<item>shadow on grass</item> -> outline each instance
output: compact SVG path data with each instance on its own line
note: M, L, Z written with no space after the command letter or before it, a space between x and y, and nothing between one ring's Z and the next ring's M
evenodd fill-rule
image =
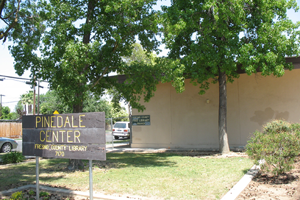
M247 174L249 170L250 169L246 169L242 170L243 172L243 174Z
M169 157L177 157L181 155L167 153L151 154L145 154L123 153L111 153L107 155L107 161L93 161L94 166L98 166L100 168L115 168L138 167L156 167L175 166L177 162L170 161ZM6 190L22 186L31 184L35 184L36 178L36 161L18 164L6 165L0 165L1 169L0 174L0 180L6 180L4 181L0 181L0 191ZM66 169L68 164L69 159L41 159L40 164L39 170L40 174L49 174L45 177L39 177L41 182L54 182L59 179L64 178L65 175L74 173ZM88 168L88 160L83 160L85 166L85 170L89 169ZM50 176L58 172L63 172L63 175Z
M1 191L22 186L31 184L35 184L36 178L36 162L32 161L34 162L24 162L16 164L0 165L0 180L6 180L4 181L0 181L0 191ZM61 175L63 176L47 177L39 177L39 180L44 181L50 181L48 180L54 181L62 178L65 176ZM41 174L46 169L51 166L51 163L46 164L42 162L40 162L40 167L39 169ZM62 161L57 161L60 162Z
M108 156L106 161L93 161L93 164L98 166L100 168L117 168L138 167L171 167L176 166L177 162L175 161L171 161L170 157L181 157L186 155L177 154L173 153L110 153L106 155ZM86 165L88 165L87 161L86 160Z
M183 152L179 153L107 153L107 161L93 161L94 167L98 167L102 169L109 169L116 168L120 169L125 168L133 168L162 167L177 167L177 160L184 156L195 157L200 157L209 155L213 156L218 153L190 153ZM36 165L35 161L16 165L4 166L6 165L0 165L1 168L0 173L0 180L5 180L5 182L0 181L0 190L7 188L12 188L12 184L18 184L25 185L22 183L30 184L34 184L36 178L35 174L36 170ZM40 174L47 174L47 176L40 177L40 180L46 182L54 182L65 177L66 175L75 173L67 170L67 167L69 159L42 159L40 162ZM85 167L85 171L88 171L88 160L83 160ZM246 174L248 170L243 170L243 173Z

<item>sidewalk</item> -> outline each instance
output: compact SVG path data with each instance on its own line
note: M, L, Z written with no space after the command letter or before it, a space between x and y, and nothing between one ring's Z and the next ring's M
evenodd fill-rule
M131 148L128 142L126 143L121 143L107 144L106 147L107 153L116 152L130 152L135 153L133 152L148 153L154 153L171 152L187 151L191 151L189 150L172 149L162 148Z
M162 148L131 148L128 142L126 143L120 143L108 144L106 145L106 149L107 153L114 152L130 152L135 153L133 152L148 153L155 153L174 152L198 152L199 154L203 153L204 154L212 154L216 153L216 154L220 153L217 151L219 150L205 151L202 149L184 149L180 148L176 149Z

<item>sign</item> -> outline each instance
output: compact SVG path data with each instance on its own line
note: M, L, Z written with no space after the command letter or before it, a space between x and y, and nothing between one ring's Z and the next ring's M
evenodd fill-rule
M149 125L150 125L150 115L132 115L132 125L134 126Z
M78 113L66 114L44 115L37 115L23 116L22 121L23 138L22 147L23 155L30 156L37 156L49 158L62 158L75 159L98 160L106 160L106 145L105 122L105 113L101 112L97 113Z

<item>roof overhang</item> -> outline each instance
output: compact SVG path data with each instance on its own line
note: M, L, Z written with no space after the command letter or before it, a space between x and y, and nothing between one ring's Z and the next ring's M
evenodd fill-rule
M286 62L289 63L293 63L294 67L294 69L300 69L300 57L286 57ZM118 83L124 83L126 79L126 75L116 75L114 76L110 76L110 78L116 78L118 81ZM241 74L247 73L242 69L239 66L237 71L240 75Z

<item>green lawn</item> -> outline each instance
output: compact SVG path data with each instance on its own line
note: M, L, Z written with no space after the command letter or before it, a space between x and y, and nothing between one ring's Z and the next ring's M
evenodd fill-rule
M159 197L165 199L219 199L229 191L251 167L253 165L252 161L247 158L235 157L230 158L202 157L192 157L168 153L146 154L124 153L107 153L107 161L94 161L93 178L94 182L93 186L94 192L98 191L107 194L124 194L137 195L145 197ZM44 159L40 161L40 184L45 184L53 186L58 186L75 190L87 191L89 182L88 161L84 161L86 165L86 171L69 172L65 170L67 165L68 160L60 159ZM34 184L35 180L35 162L31 162L14 165L0 165L0 180L6 180L0 182L0 190L4 190L10 188L21 185L30 184Z

